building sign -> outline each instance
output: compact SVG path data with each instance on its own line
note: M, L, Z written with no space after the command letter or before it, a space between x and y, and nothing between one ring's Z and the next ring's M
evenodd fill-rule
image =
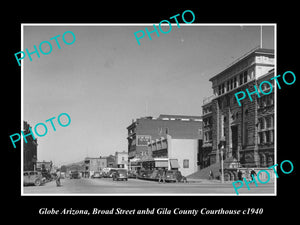
M151 136L147 135L137 135L137 144L135 145L140 146L148 146L148 143L151 142Z

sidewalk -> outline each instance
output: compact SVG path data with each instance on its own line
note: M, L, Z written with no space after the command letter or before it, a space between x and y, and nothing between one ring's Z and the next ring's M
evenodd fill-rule
M187 178L187 183L196 183L211 184L221 184L221 181L219 180L214 180L216 179L212 180L204 179L199 179ZM224 181L225 184L234 182L232 181Z

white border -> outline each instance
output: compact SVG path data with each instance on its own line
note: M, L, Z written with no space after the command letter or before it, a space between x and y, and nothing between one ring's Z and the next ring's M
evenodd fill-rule
M24 193L23 178L23 141L21 141L21 196L238 196L277 196L277 178L274 178L274 193L260 194L223 194L219 193L209 194L163 194L159 193L155 194L154 193L144 194L130 194L126 193L122 194L121 193L109 194L89 194L77 193L68 194L62 193L45 194L35 193L37 194L29 193ZM21 23L21 51L25 50L24 49L24 26L144 26L142 27L148 26L159 25L159 23L102 23L94 23L96 24L90 23ZM275 77L277 73L277 23L190 23L192 24L178 23L182 26L274 26L274 75ZM274 140L275 138L274 147L274 163L277 164L277 86L274 91L275 95L275 107L274 111L275 117L275 125ZM22 62L21 64L21 130L23 130L23 93L24 89L23 86L24 84L23 75L24 67ZM172 26L177 26L177 23L171 23ZM167 26L170 24L160 24L163 26Z

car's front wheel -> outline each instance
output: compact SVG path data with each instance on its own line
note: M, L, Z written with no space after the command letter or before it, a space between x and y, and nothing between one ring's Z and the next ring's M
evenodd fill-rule
M41 181L42 180L39 179L35 180L34 185L36 186L40 186L41 185Z

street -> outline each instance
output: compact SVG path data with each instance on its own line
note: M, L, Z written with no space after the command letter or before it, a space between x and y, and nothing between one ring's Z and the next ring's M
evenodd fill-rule
M61 179L62 187L56 187L55 180L39 186L25 186L23 190L25 195L37 194L41 195L46 194L60 195L69 194L101 194L105 195L140 194L146 195L147 194L156 195L154 194L163 195L182 195L186 194L219 195L226 194L237 196L231 182L227 182L222 184L218 181L213 181L201 180L196 182L180 183L164 183L159 184L158 182L135 179L130 179L127 181L114 181L110 178L91 179L87 178L75 179ZM251 190L248 190L245 184L239 191L240 194L274 194L274 184L270 183L264 184L259 184L257 188L254 183L249 184Z

